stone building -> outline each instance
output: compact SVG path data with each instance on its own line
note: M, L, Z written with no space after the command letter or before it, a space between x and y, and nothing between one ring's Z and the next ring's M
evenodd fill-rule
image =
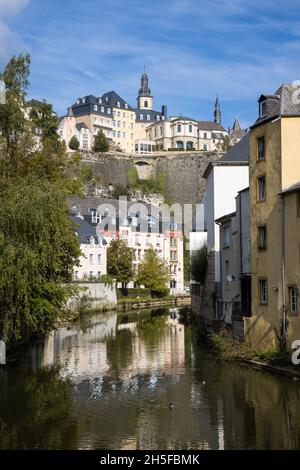
M250 130L250 208L252 295L252 317L245 321L245 336L252 348L264 350L277 346L277 337L286 338L289 346L295 340L300 338L299 303L300 270L299 266L300 226L300 198L299 194L300 168L299 158L300 138L300 106L299 102L300 90L299 84L284 84L274 94L261 96L258 101L259 105L259 117Z

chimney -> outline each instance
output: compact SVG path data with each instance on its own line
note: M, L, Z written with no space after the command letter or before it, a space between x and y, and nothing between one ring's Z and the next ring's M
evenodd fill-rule
M162 108L162 114L165 118L166 120L167 118L167 105L163 105Z

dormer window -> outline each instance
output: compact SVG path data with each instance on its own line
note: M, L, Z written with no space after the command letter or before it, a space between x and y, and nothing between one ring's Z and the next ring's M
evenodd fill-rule
M268 102L264 101L260 103L259 110L259 115L261 118L267 115L267 103Z
M117 107L120 108L120 102L118 101L117 103Z
M151 120L149 113L147 116L147 120L150 121L150 118Z
M85 103L86 101L85 97L84 99L83 97L82 102Z
M107 110L107 114L111 114L111 109L109 107Z
M140 114L140 120L143 120L143 114Z
M105 107L101 106L101 112L104 113L104 108Z
M162 116L161 119L164 120L165 120L165 116Z
M94 111L97 111L98 109L97 105L94 105Z
M107 102L108 102L108 98L107 95L105 99L106 101Z
M102 104L102 99L100 97L98 100L99 105L100 104Z
M81 99L80 98L77 100L77 104L80 104L81 103Z
M125 109L128 109L128 105L129 104L125 103Z
M160 116L158 114L156 117L156 121L159 121L160 120Z

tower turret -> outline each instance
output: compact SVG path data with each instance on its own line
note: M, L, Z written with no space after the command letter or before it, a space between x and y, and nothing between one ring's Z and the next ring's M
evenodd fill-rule
M148 76L146 72L144 67L144 72L142 76L141 77L141 86L138 93L137 103L137 107L140 109L152 109L153 105L153 98L151 94L151 91L149 87L149 81Z
M221 124L221 111L220 104L218 96L216 98L214 114L214 119L215 123L220 124Z

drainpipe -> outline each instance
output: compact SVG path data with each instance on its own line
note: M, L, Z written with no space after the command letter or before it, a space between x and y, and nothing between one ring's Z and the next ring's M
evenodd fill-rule
M282 328L280 340L282 346L285 351L286 347L286 288L285 283L286 285L285 276L286 271L285 260L285 203L284 196L285 195L281 194L281 273L282 295Z
M221 238L221 223L219 222L215 222L219 227L219 241L220 245L219 249L219 253L220 273L220 285L221 303L221 307L223 307L223 278L222 261L222 257ZM218 304L219 306L217 295L216 296L216 318L219 319L218 316ZM222 320L223 313L223 310L222 310L220 315Z

